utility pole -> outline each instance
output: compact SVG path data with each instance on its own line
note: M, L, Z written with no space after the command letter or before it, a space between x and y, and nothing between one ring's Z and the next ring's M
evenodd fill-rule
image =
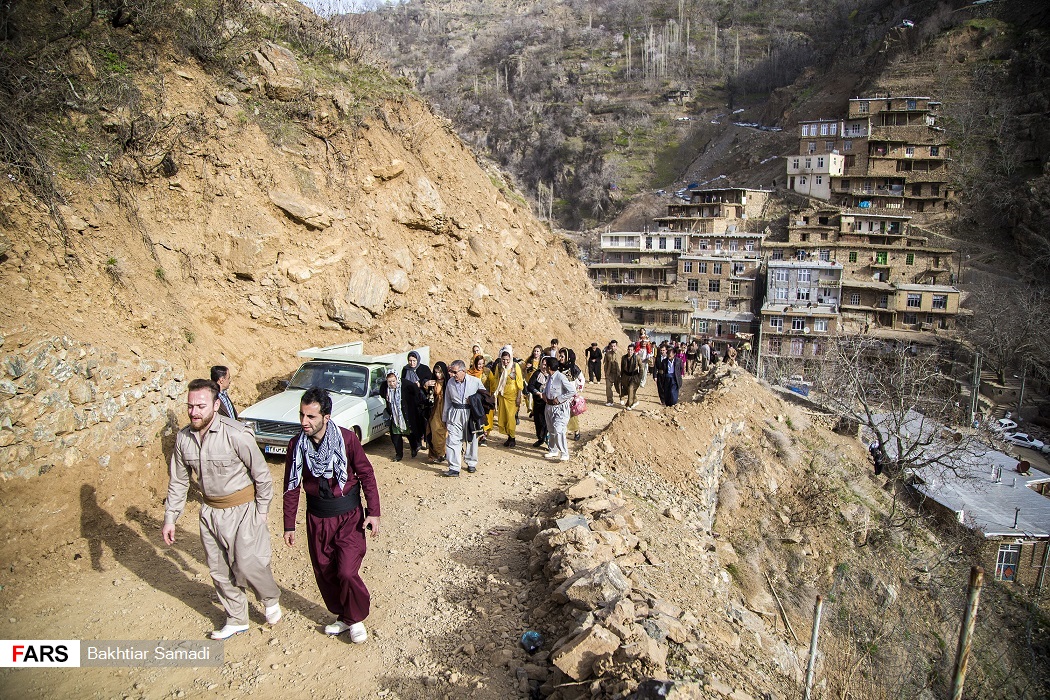
M970 414L969 414L971 426L976 418L979 405L979 394L981 371L982 357L980 352L976 352L974 362L974 368L971 385Z
M972 644L972 635L975 624L977 610L983 581L984 571L982 567L976 566L971 568L968 592L953 671L953 678L950 699L955 700L961 700L969 656Z

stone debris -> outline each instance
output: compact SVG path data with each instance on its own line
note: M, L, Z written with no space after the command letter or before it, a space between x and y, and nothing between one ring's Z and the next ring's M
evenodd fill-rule
M655 597L644 584L639 571L646 564L645 541L641 536L642 522L633 512L633 505L606 479L595 471L568 487L562 496L554 498L556 512L547 517L532 517L518 533L519 540L531 535L529 572L535 578L546 578L549 599L533 611L533 625L564 628L566 619L576 623L550 647L546 676L537 672L541 666L534 660L525 673L526 681L543 696L560 700L575 698L626 698L637 691L639 698L666 697L652 694L662 681L647 680L667 678L667 660L672 646L692 644L699 638L696 631L698 620L673 602ZM697 683L666 685L667 697L686 698L700 697Z

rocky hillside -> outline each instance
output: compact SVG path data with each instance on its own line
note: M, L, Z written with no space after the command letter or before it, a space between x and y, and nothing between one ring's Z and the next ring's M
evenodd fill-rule
M819 594L824 602L814 698L935 698L947 696L973 543L926 528L872 470L862 444L854 437L834 433L831 418L778 395L741 370L721 368L699 382L694 403L618 415L578 459L592 473L555 495L548 508L527 523L518 536L530 542L529 570L539 595L525 623L548 634L552 643L517 672L553 698L788 698L802 695L814 607ZM965 697L1039 698L1050 689L1045 613L995 584L984 587ZM645 678L672 679L670 683L643 683Z
M0 470L5 478L43 475L51 486L70 476L114 485L164 489L162 437L183 420L184 383L220 363L233 368L233 398L241 407L255 401L298 365L295 350L361 338L369 349L386 352L429 344L434 359L465 357L474 342L493 352L498 344L513 343L517 351L555 336L577 347L621 334L579 263L496 171L479 162L445 123L386 77L348 59L306 58L273 41L259 39L224 72L168 44L147 51L134 26L114 28L100 17L69 42L63 67L81 99L45 120L68 150L56 149L54 197L42 196L22 169L10 167L0 182L0 281L6 293L0 325ZM5 512L5 527L32 530L16 509ZM147 122L153 125L148 147L135 142ZM106 48L119 42L130 53L116 60ZM121 83L136 99L114 97L113 84Z

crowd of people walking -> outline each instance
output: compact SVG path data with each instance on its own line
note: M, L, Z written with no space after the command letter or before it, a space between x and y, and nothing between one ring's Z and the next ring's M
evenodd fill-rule
M621 405L627 410L638 408L638 393L652 374L662 406L676 406L686 376L707 371L720 359L709 343L665 341L655 345L644 332L622 352L616 339L601 347L594 341L584 352L586 372L578 365L576 352L553 338L547 346L534 345L526 359L517 358L511 345L502 346L494 357L487 356L479 345L473 345L469 361L436 362L432 369L421 363L418 353L412 352L400 374L391 371L382 389L396 461L403 459L406 437L413 457L425 449L430 463L444 465L443 476L458 477L463 470L473 474L478 468L478 450L498 433L506 436L503 447L516 448L522 414L532 421L536 438L532 448L546 448L546 459L569 461L569 440L580 440L579 416L587 409L583 391L586 382L605 382L607 406ZM724 358L727 363L735 363L736 350L729 347Z

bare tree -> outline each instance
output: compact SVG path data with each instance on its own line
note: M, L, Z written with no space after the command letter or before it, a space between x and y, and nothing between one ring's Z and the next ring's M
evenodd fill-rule
M966 337L982 351L1001 382L1005 382L1008 369L1027 363L1038 365L1046 374L1048 357L1046 346L1047 327L1050 322L1050 297L1045 289L1024 283L1011 285L998 278L994 283L984 281L972 290L973 314L966 323Z
M885 467L888 479L899 481L910 471L930 470L934 473L951 472L955 477L967 478L983 467L983 458L990 449L983 441L982 431L952 427L965 420L955 380L941 372L942 359L936 350L902 342L884 341L867 336L842 336L829 341L822 361L811 376L817 395L826 408L859 425L872 441L873 456Z

